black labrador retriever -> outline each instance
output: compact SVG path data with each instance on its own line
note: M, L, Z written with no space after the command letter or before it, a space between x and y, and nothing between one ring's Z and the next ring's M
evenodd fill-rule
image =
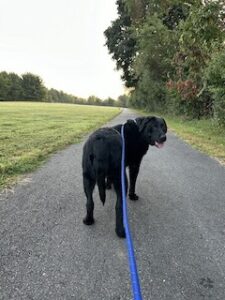
M122 140L120 134L122 125L121 124L111 128L103 128L99 129L90 135L84 146L83 151L82 165L83 171L83 182L85 194L87 198L87 203L86 205L87 213L83 221L85 225L90 225L94 223L93 210L94 212L94 204L92 195L94 188L97 183L101 200L104 206L106 195L106 188L110 188L112 183L117 194L116 211L116 232L119 237L125 237L125 232L123 224L122 206L121 177ZM167 126L165 120L161 118L152 116L154 117L141 117L134 120L129 120L124 124L125 150L125 163L126 167L129 167L129 198L132 200L138 200L138 197L135 192L135 186L141 162L149 147L149 145L161 148L166 140ZM126 178L126 188L128 186Z

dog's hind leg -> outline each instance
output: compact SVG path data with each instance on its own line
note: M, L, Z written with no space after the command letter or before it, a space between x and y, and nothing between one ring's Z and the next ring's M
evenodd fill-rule
M87 225L91 225L94 223L94 219L93 215L94 207L93 196L92 196L95 185L95 180L88 178L84 173L83 178L83 182L85 194L87 198L86 206L87 212L87 213L84 219L83 218L83 223Z
M115 230L118 236L122 238L126 238L125 231L123 224L123 212L122 197L121 182L120 178L115 178L117 179L113 179L113 183L117 196L117 200L115 209L116 211L116 228ZM127 177L126 179L126 190L127 188Z

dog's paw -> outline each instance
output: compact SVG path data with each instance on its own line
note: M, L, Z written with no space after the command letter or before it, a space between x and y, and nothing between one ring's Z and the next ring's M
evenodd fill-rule
M126 237L125 230L124 228L116 228L115 230L118 237L123 238L125 238Z
M129 194L129 199L133 201L137 201L139 198L139 196L138 195L134 193L135 194Z
M86 216L83 220L83 223L86 225L90 225L94 224L95 220L94 222L94 218L91 218Z

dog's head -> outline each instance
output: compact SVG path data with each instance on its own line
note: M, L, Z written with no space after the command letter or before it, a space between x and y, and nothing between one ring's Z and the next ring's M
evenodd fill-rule
M148 144L152 146L156 146L158 148L162 148L166 140L167 126L165 119L153 116L151 117L145 117L137 118L136 121L139 131L142 136L142 137Z

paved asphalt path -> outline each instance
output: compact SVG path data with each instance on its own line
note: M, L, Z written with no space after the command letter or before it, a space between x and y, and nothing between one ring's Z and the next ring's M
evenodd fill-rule
M82 185L81 166L82 142L52 156L46 164L19 184L11 191L3 192L0 197L0 300L23 300L33 299L48 300L69 299L84 300L97 300L106 299L125 300L132 299L125 242L117 237L114 230L115 224L115 195L112 191L108 192L104 209L95 190L96 207L95 212L96 224L88 228L81 222L85 212L85 201ZM142 164L136 190L141 199L136 202L129 201L129 214L144 300L170 300L225 299L225 169L217 162L193 149L174 135L169 132L167 145L161 150L151 147ZM124 109L124 112L108 124L117 124L135 116L131 111Z

